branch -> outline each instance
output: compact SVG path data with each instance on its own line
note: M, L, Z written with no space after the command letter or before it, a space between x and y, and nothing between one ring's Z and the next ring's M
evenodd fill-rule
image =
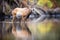
M18 6L19 8L19 3L16 1L18 0L14 0L14 1Z

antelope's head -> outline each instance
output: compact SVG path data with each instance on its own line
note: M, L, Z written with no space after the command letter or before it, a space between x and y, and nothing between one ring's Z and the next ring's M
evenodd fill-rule
M15 8L12 12L13 17L18 17L16 18L21 17L27 16L30 12L30 9L26 8Z

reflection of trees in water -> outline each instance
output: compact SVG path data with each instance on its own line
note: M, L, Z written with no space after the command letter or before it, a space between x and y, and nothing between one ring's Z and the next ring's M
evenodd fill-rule
M34 36L35 37L36 36L36 38L40 39L38 38L42 39L41 38L44 40L46 39L47 40L58 40L58 39L60 35L59 32L60 34L60 24L59 26L60 22L58 21L56 21L53 19L49 20L45 20L44 22L38 23L34 24L36 23L32 23L28 24L29 27L32 27L30 28ZM38 24L39 24L39 25L38 26ZM31 26L29 26L29 25L30 25ZM39 30L40 30L40 31L39 32ZM43 31L45 32L42 32ZM45 33L45 34L44 35L44 33ZM34 35L34 34L35 34L35 35Z

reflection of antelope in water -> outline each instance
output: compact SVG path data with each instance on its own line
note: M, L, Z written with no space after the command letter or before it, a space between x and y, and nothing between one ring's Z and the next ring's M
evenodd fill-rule
M29 37L29 36L31 33L29 29L27 29L29 28L25 26L25 21L28 14L29 16L30 10L27 8L15 8L12 12L13 18L12 22L14 23L12 23L13 29L12 27L12 32L16 38L16 36L19 37L25 37L23 39L27 37ZM16 30L16 28L14 24L16 22L13 22L17 19L15 18L20 18L21 16L21 20L19 20L19 21L21 25L21 30Z

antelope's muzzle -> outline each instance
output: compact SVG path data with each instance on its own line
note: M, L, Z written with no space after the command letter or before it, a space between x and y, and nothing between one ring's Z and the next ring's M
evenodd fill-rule
M21 12L17 12L16 17L17 19L21 19L22 15L22 13Z

